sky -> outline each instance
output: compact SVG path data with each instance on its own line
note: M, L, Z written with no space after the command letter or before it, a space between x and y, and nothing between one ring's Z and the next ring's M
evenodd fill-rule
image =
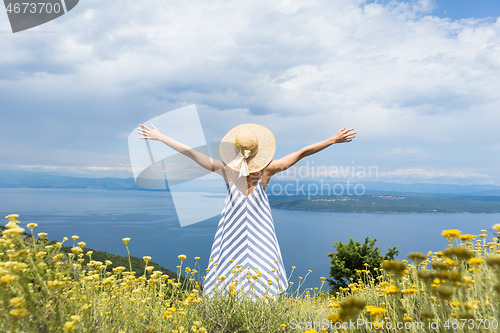
M208 140L219 140L232 126L248 122L261 124L273 130L277 143L276 158L329 137L343 127L354 127L358 134L353 142L335 145L296 165L312 169L321 167L378 170L366 180L409 183L488 184L500 185L500 79L500 2L496 0L438 0L384 1L350 0L204 1L119 1L85 0L64 16L36 28L13 34L5 11L0 10L0 117L3 129L0 133L0 169L37 171L88 177L132 177L127 144L128 135L141 123L170 110L196 103Z

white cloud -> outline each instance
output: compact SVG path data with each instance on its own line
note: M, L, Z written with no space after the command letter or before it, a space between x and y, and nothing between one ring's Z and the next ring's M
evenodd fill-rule
M41 149L33 146L24 145L16 143L9 144L0 146L0 155L4 157L0 163L3 168L43 171L55 171L67 173L72 172L79 174L87 174L100 177L104 175L122 177L131 177L131 170L130 161L127 155L107 154L85 151L77 151L68 149L46 148Z
M386 155L393 156L414 156L421 155L422 153L422 151L416 148L394 148L389 151L385 152Z
M440 170L436 169L416 168L403 168L387 171L380 171L378 175L382 179L409 179L416 180L414 179L433 180L444 180L448 182L458 182L464 180L471 182L482 183L491 183L491 176L480 172L470 171L458 169L446 169Z
M113 177L126 178L131 177L132 170L129 164L128 166L123 165L106 167L100 166L72 166L50 165L37 165L32 164L28 165L16 165L14 169L22 170L42 172L56 172L60 174L64 174L77 176L96 177Z
M391 1L385 4L357 0L341 1L314 0L308 1L213 1L171 2L156 0L145 2L126 0L120 2L87 0L66 15L36 30L55 33L2 35L0 46L0 95L4 125L13 127L22 124L25 134L18 138L24 149L33 143L37 151L54 147L70 157L82 151L121 156L107 164L118 163L126 153L125 134L143 120L183 105L195 103L211 117L206 120L211 137L222 136L231 123L256 122L269 125L285 148L280 153L327 137L344 125L357 127L359 144L352 150L361 156L381 159L373 162L383 166L383 156L419 156L433 168L435 161L417 151L423 151L419 144L441 145L444 157L450 146L477 140L479 148L500 141L498 104L500 99L500 19L494 22L474 19L456 21L430 16L434 1L426 0L405 2ZM24 158L24 164L46 165L41 158ZM0 133L0 141L7 143L12 142L11 133ZM367 148L368 144L379 144L378 151ZM447 155L448 163L453 164L454 156ZM487 156L498 164L499 157ZM405 151L396 147L416 147Z

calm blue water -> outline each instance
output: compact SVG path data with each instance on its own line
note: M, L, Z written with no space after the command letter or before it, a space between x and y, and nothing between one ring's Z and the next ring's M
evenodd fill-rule
M219 218L182 228L177 221L168 192L65 189L0 189L0 214L18 213L23 226L33 221L38 224L37 232L47 232L49 239L61 240L65 236L71 240L71 235L78 235L91 248L126 256L126 249L121 239L125 237L131 237L129 245L132 255L140 257L148 254L156 262L163 266L174 270L178 262L177 255L185 253L188 257L188 265L193 266L194 256L199 256L205 269ZM277 235L288 275L292 265L296 266L293 281L300 275L304 276L310 268L313 272L305 282L306 287L319 286L321 276L328 277L329 265L327 254L333 250L332 242L339 241L348 242L350 237L361 242L368 236L375 239L384 254L388 247L398 245L401 260L410 252L419 251L442 250L448 243L440 234L443 229L458 228L464 233L479 233L481 229L488 229L494 224L500 222L500 214L389 214L294 211L274 209L273 213Z

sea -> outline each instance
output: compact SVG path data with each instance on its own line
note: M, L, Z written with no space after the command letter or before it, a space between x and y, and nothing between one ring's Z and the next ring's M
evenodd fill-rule
M34 233L47 232L50 240L62 240L64 236L69 238L65 245L72 245L71 236L76 235L90 248L124 256L128 255L121 238L130 237L129 248L132 256L141 257L147 255L160 265L174 271L179 263L178 255L183 254L188 258L183 266L194 267L195 257L199 257L200 272L206 268L219 217L214 217L205 221L184 227L180 226L169 191L35 188L0 188L0 214L19 214L22 227L31 222L39 224ZM398 259L405 259L409 252L439 251L447 247L448 241L440 235L444 229L460 229L462 233L479 234L482 229L490 229L493 224L500 223L500 214L446 213L368 213L301 211L281 209L272 209L275 227L287 274L297 287L300 277L306 278L300 289L321 287L321 277L329 277L330 262L328 256L334 249L334 242L364 241L366 237L377 240L376 244L381 250L381 254L385 254L388 248L396 246L400 252ZM328 289L327 283L322 290Z

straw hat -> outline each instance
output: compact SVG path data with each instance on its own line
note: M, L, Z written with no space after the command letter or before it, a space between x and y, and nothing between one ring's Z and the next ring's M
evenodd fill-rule
M242 124L231 129L224 137L221 141L219 148L220 154L222 161L235 171L239 171L241 176L248 176L249 173L253 173L259 171L268 165L274 155L276 147L275 138L270 130L263 126L255 124Z

